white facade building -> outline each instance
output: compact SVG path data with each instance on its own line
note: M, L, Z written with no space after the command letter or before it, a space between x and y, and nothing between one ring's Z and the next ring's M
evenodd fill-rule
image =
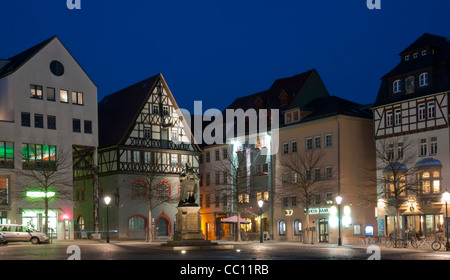
M8 59L0 59L0 222L26 224L43 231L45 211L44 199L38 197L45 193L41 185L26 178L25 174L35 173L38 177L46 167L52 166L56 173L47 177L53 181L48 184L47 196L51 197L48 207L48 226L60 240L73 238L73 167L72 153L74 146L96 148L98 144L97 121L97 87L58 38L55 36ZM58 161L63 160L66 168Z

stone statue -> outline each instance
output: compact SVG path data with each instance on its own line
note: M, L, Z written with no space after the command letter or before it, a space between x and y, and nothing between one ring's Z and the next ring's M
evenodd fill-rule
M178 206L199 206L195 202L197 198L198 192L198 188L197 184L200 180L198 175L191 166L192 165L188 162L183 169L180 175L180 181L181 185L180 190L180 200Z

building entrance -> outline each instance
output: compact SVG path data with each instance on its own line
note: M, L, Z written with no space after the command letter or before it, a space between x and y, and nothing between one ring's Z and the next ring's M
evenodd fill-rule
M318 223L319 227L319 242L322 243L328 243L329 241L328 223L328 219L322 218L324 219L320 219Z

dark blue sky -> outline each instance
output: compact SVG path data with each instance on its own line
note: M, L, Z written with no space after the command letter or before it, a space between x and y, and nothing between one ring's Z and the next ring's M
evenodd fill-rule
M317 69L330 94L364 104L374 102L380 83L380 78L399 62L399 53L425 32L450 38L450 0L381 0L381 10L368 10L365 0L291 0L266 1L206 0L175 1L161 0L155 1L81 0L81 10L68 10L65 0L43 0L1 1L2 29L0 43L0 58L8 58L54 35L58 36L98 86L99 101L104 96L160 72L164 75L180 107L193 111L193 100L203 100L203 109L212 108L223 109L237 97L268 89L275 79L292 76L313 68Z

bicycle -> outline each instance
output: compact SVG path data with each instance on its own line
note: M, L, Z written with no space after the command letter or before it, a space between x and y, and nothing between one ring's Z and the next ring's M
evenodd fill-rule
M410 245L415 248L418 248L418 246L417 242L413 239L409 240L408 238L407 240L397 237L393 238L391 238L387 240L386 239L385 246L388 248L394 246L394 248L405 248L409 245Z
M441 247L443 247L447 249L450 249L450 248L447 247L450 247L450 244L445 242L441 239L436 239L436 240L432 242L431 247L434 251L437 251L441 249Z
M430 242L432 241L428 241L427 238L424 237L419 239L420 238L414 237L413 238L416 243L418 247L427 246L431 244Z

